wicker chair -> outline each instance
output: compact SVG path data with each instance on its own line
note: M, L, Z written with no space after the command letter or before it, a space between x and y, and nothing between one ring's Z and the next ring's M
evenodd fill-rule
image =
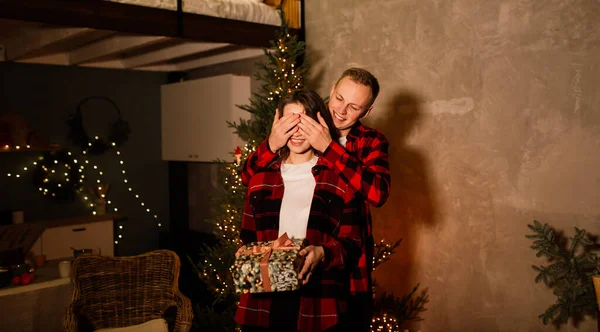
M63 323L66 331L80 331L131 326L141 324L153 319L164 318L169 322L169 330L177 332L190 330L193 317L192 307L189 299L181 294L178 288L178 280L180 268L180 260L174 252L167 250L157 250L142 255L127 257L109 257L90 255L82 255L73 263L71 278L74 287L71 305L67 308ZM171 312L174 319L170 320L166 312Z

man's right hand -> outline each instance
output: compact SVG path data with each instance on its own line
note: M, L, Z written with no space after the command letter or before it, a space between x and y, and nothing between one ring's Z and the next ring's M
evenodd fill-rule
M276 109L275 115L270 135L269 134L268 143L270 148L272 152L276 153L278 150L286 145L288 140L298 129L297 125L300 121L300 115L292 113L282 117L283 118L279 118L279 111Z

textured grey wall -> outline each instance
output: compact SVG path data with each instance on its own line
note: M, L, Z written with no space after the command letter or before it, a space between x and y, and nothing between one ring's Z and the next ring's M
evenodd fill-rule
M418 282L429 289L430 299L422 322L414 326L424 331L552 331L553 327L543 325L536 316L556 300L550 289L534 282L535 274L530 265L539 263L524 236L528 231L526 225L534 219L549 223L571 235L575 226L600 234L600 1L595 0L411 1L328 0L306 2L306 23L309 57L313 64L312 86L324 94L344 68L351 65L364 66L380 79L382 90L374 111L365 122L383 131L391 141L392 196L384 207L374 211L374 231L377 239L405 238L397 254L374 273L382 291L405 292ZM595 330L595 322L588 321L580 325L580 330Z

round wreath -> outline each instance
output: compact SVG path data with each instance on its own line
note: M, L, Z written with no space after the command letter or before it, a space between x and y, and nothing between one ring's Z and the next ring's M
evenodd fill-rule
M70 128L68 138L76 145L80 146L82 150L94 155L102 154L107 150L114 147L123 145L128 140L130 131L129 123L122 119L121 112L115 102L108 98L103 96L92 96L84 99L77 105L76 113L72 114L67 122ZM83 126L82 106L87 102L94 99L100 99L109 102L117 112L117 118L111 123L108 134L105 138L91 139Z
M44 153L43 159L39 160L33 174L33 181L35 186L57 200L62 201L74 201L76 197L77 192L82 186L79 180L80 176L79 169L73 157L69 154L67 150L62 150L54 152L48 152ZM62 165L67 168L66 175L63 170L57 168Z

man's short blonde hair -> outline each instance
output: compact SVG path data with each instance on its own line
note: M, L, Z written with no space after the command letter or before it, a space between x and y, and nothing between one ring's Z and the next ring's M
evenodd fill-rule
M371 89L371 98L369 102L366 106L365 110L367 110L372 106L378 95L380 89L378 81L373 74L366 70L361 68L352 67L345 70L337 81L336 86L343 78L347 77L354 82L368 87Z

